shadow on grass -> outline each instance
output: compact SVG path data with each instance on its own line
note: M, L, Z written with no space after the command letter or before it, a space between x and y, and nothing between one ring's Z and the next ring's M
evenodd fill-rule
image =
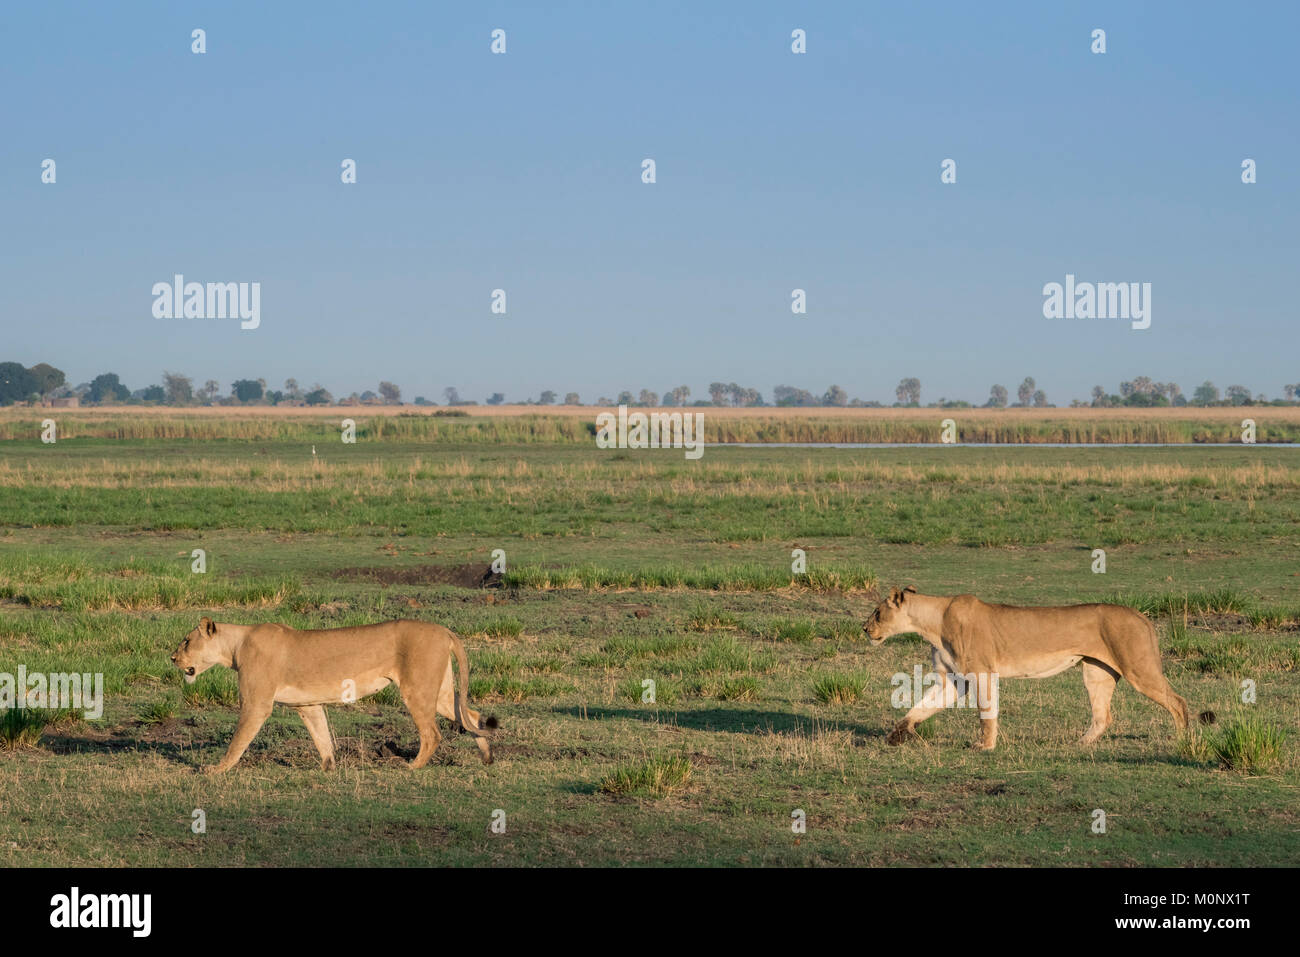
M746 734L770 730L777 733L808 732L816 722L829 727L851 731L856 737L867 738L883 737L889 730L883 727L859 725L832 718L825 718L782 711L717 707L683 710L672 708L627 708L589 706L552 708L553 712L571 717L599 720L617 719L669 724L695 730L726 732Z
M145 740L137 737L87 737L71 735L45 735L39 742L40 749L59 755L84 754L119 754L127 752L149 752L161 755L179 764L192 765L194 761L184 759L182 755L194 756L200 748L196 746L183 746L177 742Z

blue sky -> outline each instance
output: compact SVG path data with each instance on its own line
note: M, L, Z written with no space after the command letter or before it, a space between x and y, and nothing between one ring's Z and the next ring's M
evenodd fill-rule
M406 395L527 398L547 389L595 397L688 384L697 397L716 379L770 391L778 383L890 402L900 377L920 377L925 401L959 397L982 403L994 381L1012 389L1030 374L1057 404L1141 374L1191 390L1206 378L1275 395L1299 377L1295 280L1299 255L1297 4L1073 3L58 4L6 8L0 59L5 96L0 156L2 360L55 363L76 383L113 370L133 389L160 380L163 368L223 384L245 377L323 383L338 396L396 380ZM1043 319L1041 287L1070 273L1082 280L1152 283L1152 325ZM189 280L261 282L262 324L153 319L151 286L180 272ZM791 289L807 289L808 315L790 314ZM492 289L507 290L507 316L489 314ZM342 159L357 160L358 184L339 183ZM492 29L507 30L507 54L490 54ZM789 52L793 28L807 30L808 53ZM193 28L207 30L207 54L189 52ZM957 160L957 184L939 183L943 159ZM1240 162L1257 160L1258 183L1241 184ZM56 159L57 184L39 182L43 159ZM1106 29L1107 53L1090 53L1092 29ZM640 182L644 157L656 159L658 183Z

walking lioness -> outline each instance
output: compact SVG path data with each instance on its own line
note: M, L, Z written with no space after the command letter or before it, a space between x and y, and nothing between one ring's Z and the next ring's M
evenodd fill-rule
M1191 723L1187 701L1174 692L1163 674L1155 629L1143 615L1128 607L1106 604L1047 607L1022 607L988 604L969 594L949 597L922 595L910 587L892 590L888 599L881 601L863 629L876 646L895 634L918 633L932 645L934 669L944 683L932 685L890 733L888 743L901 744L917 725L955 699L965 697L971 682L992 675L994 689L1001 678L1048 678L1082 661L1084 683L1091 701L1092 721L1081 743L1093 744L1111 723L1110 701L1118 679L1126 678L1136 690L1168 710L1181 731ZM998 725L996 702L990 710L981 702L982 750L992 750L996 744ZM1200 715L1203 722L1213 721L1212 711Z
M326 769L334 766L333 744L323 705L356 701L396 682L420 734L420 748L410 767L424 767L441 741L436 719L440 713L474 735L484 764L493 762L488 729L496 727L495 717L484 721L468 705L468 664L461 640L443 626L407 619L356 627L320 630L300 630L277 624L241 625L215 622L206 617L187 635L171 659L189 683L213 665L223 665L239 672L240 717L225 757L204 771L223 772L236 765L278 701L296 708L313 739ZM459 691L453 680L451 658L454 653L459 673Z

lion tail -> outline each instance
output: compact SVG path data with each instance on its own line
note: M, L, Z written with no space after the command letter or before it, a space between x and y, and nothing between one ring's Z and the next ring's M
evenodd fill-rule
M457 732L465 731L463 717L464 712L468 705L468 665L467 656L462 642L455 634L449 632L452 650L457 660L458 679L459 687L456 695L455 710Z

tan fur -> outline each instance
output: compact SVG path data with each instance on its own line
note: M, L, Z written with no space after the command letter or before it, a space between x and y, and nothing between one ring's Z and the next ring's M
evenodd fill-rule
M436 718L440 713L473 734L485 765L492 762L490 737L478 713L468 707L468 666L462 641L443 626L406 619L364 626L322 630L300 630L277 624L241 625L215 622L206 617L187 635L171 659L189 683L213 665L223 665L239 672L240 718L225 757L204 771L225 772L238 762L277 702L296 707L327 769L334 766L333 744L323 705L355 701L396 682L419 731L421 746L410 767L425 766L441 740ZM455 655L459 672L459 691L453 680L451 658Z
M1049 607L1024 607L988 604L969 594L951 597L922 595L912 588L893 589L888 599L881 602L863 629L877 646L890 636L917 632L933 646L934 671L943 675L995 674L1000 679L1050 676L1081 662L1093 718L1081 743L1093 744L1111 723L1110 700L1119 677L1127 679L1135 689L1169 711L1178 729L1188 728L1190 715L1186 701L1173 690L1163 674L1156 634L1151 622L1133 609L1108 603ZM917 724L943 708L940 695L927 694L890 733L889 743L900 743L910 735ZM996 743L998 724L996 714L990 718L981 715L983 735L979 748L992 751Z

